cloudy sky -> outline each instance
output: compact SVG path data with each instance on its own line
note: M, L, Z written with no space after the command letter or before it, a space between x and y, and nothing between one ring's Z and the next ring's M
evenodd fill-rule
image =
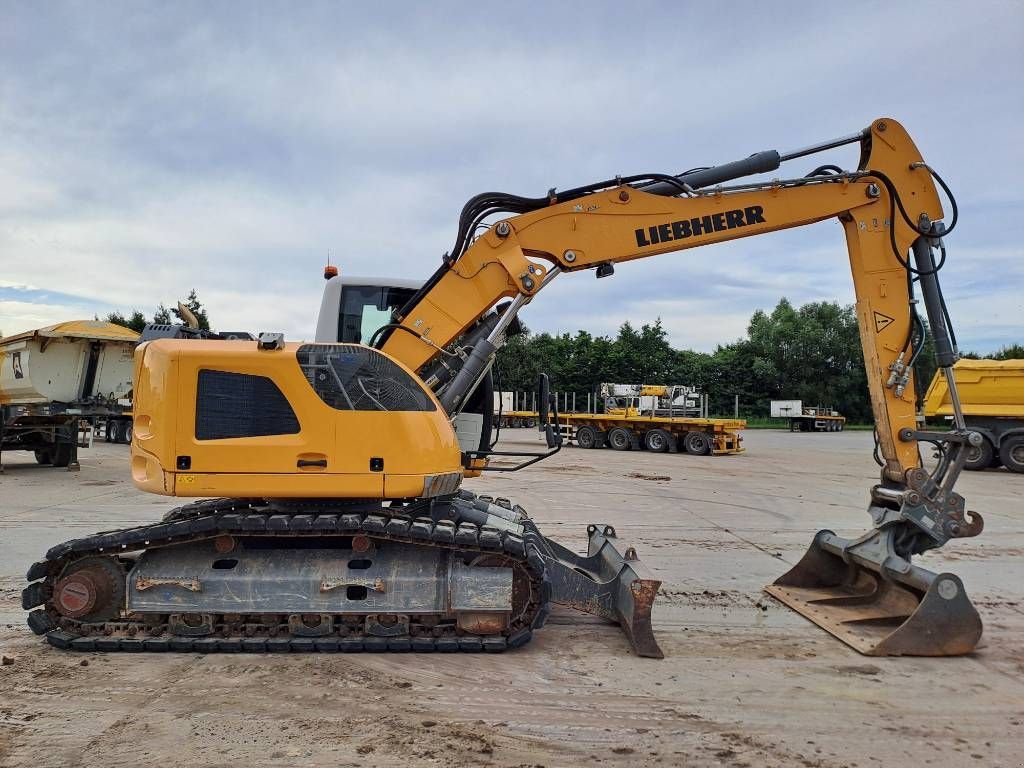
M313 336L326 254L347 274L426 278L452 243L460 207L475 192L498 190L533 196L614 176L721 163L764 149L786 150L858 130L883 114L901 120L959 198L962 221L949 241L949 263L942 276L962 347L984 352L1024 339L1024 243L1021 238L1024 101L1024 4L1019 2L701 3L278 3L31 3L0 0L0 330L8 333L115 310L152 309L197 289L216 327L285 331L293 339ZM614 333L620 323L662 320L677 346L708 350L742 335L750 314L786 296L795 302L853 299L841 225L828 223L618 266L616 277L597 283L589 272L562 277L523 313L533 330ZM830 159L852 168L857 153L846 147ZM795 177L818 162L814 157L786 167Z

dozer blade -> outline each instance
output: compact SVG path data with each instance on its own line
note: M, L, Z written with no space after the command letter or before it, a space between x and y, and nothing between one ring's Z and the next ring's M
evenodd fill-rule
M892 531L876 530L853 542L839 537L831 531L819 531L805 555L792 569L766 588L766 592L863 654L870 656L952 656L970 653L982 635L982 623L959 578L949 573L936 574L913 565L893 552L891 544Z
M653 634L651 616L654 599L661 584L639 560L633 546L621 550L612 525L589 525L588 529L588 556L580 556L545 537L541 547L552 589L551 601L605 618L620 625L637 656L662 659L664 655Z

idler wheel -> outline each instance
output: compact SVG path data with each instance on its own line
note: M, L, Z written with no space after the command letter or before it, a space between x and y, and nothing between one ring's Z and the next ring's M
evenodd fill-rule
M90 621L102 621L117 617L124 594L124 573L120 565L111 558L89 557L71 565L55 584L52 603L57 612L66 618Z
M87 569L83 569L61 579L57 582L54 593L54 604L61 615L75 619L87 616L99 605L103 605L110 601L111 591L109 582L104 578L104 574Z

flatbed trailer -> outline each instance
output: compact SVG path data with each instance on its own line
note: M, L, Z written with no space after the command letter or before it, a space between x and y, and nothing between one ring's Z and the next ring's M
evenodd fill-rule
M663 416L571 413L558 415L557 421L564 438L571 444L586 449L608 447L617 450L635 450L644 449L656 452L685 452L700 455L729 455L743 452L741 430L746 427L746 420ZM501 423L508 426L529 426L537 423L538 415L536 411L512 411L502 414Z
M801 400L771 400L770 405L770 417L775 418L787 419L790 432L798 431L805 432L839 432L845 429L846 418L830 408L818 406L814 407L804 407Z
M799 431L808 432L812 431L829 432L838 432L844 430L846 418L840 415L818 415L811 414L787 417L789 421L789 431Z

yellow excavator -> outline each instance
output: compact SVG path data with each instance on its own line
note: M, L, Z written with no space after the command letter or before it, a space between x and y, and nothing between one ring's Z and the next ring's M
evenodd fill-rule
M587 555L578 555L544 536L537 522L511 500L475 495L460 485L483 472L519 470L560 450L546 376L537 383L540 420L548 448L533 455L496 451L491 444L491 367L504 340L517 330L517 316L557 275L588 270L608 278L615 264L837 218L845 230L877 436L880 482L869 490L871 528L854 540L821 530L803 559L766 591L864 654L956 655L974 649L982 624L957 575L930 572L910 562L915 555L981 531L982 521L952 489L977 435L965 427L950 370L958 355L937 276L945 260L944 237L956 226L956 202L898 122L880 118L860 132L790 152L762 151L741 160L675 175L655 173L616 178L535 198L488 192L472 198L461 211L455 245L425 283L328 284L317 343L286 343L279 333L244 342L209 338L153 338L136 349L131 474L137 487L157 494L207 498L174 509L159 523L102 533L57 544L30 568L22 600L32 629L57 648L105 651L500 651L525 645L557 602L619 622L638 655L661 658L650 617L659 582L607 524L589 525ZM939 364L947 373L955 421L949 433L917 429L912 370L929 328ZM764 181L782 163L850 144L860 145L857 170L822 164L806 175ZM922 466L919 443L935 445L939 458L931 469ZM953 216L946 227L936 182L949 196ZM162 328L155 336L204 336L196 330ZM928 313L927 327L915 311L920 300Z

